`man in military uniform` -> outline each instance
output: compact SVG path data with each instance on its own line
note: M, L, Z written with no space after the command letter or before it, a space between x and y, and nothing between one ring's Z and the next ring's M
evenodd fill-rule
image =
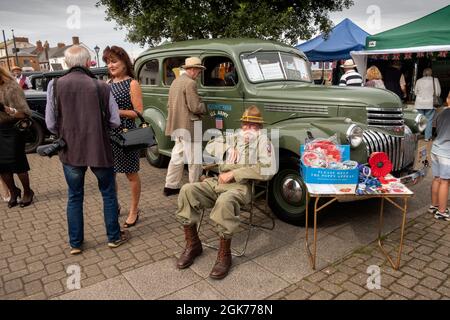
M251 189L250 180L270 180L276 172L276 161L271 142L265 134L261 131L263 119L259 110L256 106L251 106L244 113L241 119L241 130L234 134L225 138L221 136L209 142L205 150L217 159L223 159L223 155L227 156L225 162L219 163L219 177L208 178L201 182L187 184L182 187L178 200L177 218L183 224L185 233L186 247L177 262L177 268L184 269L191 265L196 257L202 253L202 245L197 233L196 225L204 208L213 208L209 217L216 223L220 238L220 243L217 260L210 274L210 278L221 279L227 275L231 265L231 252L230 248L232 236L238 228L240 223L239 215L241 206L249 204L251 200Z

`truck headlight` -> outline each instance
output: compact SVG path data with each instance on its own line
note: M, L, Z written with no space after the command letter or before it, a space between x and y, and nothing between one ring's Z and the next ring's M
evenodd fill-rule
M415 119L415 123L418 131L421 133L425 130L426 127L428 122L427 118L423 115L422 114L418 114Z
M351 124L346 133L346 135L347 139L351 146L351 147L355 148L359 146L362 142L363 138L363 129L357 125L355 124Z

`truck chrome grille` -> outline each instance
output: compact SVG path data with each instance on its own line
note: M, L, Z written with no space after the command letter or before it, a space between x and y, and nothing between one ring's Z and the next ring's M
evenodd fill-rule
M404 137L397 137L380 132L371 130L365 130L363 134L363 140L366 145L369 156L373 152L385 152L389 157L393 165L393 171L397 171L403 169L414 161L415 149L417 138L411 131L409 127L405 126L405 133Z
M416 146L418 139L417 135L412 133L411 129L407 126L405 126L404 147L403 166L406 166L411 164L414 162L416 150Z
M393 127L400 127L404 125L403 112L402 108L383 108L367 107L367 123L369 126L376 127L390 128Z

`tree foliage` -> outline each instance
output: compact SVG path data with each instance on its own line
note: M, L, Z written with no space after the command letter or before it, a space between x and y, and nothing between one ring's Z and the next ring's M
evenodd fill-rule
M269 0L263 1L205 0L99 0L96 5L106 7L107 20L114 20L120 28L126 28L128 32L127 39L135 43L156 45L164 39L175 41L209 38L226 38L247 37L282 41L291 44L296 44L299 39L308 39L318 31L327 32L331 29L332 23L328 16L330 12L342 10L349 7L353 4L353 0Z

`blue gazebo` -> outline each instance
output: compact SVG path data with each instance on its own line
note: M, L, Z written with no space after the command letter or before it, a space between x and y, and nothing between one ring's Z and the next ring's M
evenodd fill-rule
M346 18L332 29L326 39L323 34L322 34L308 41L296 46L296 48L304 52L310 61L314 62L327 61L331 61L351 58L350 53L352 51L364 50L366 41L366 37L371 35L349 20L351 19Z

